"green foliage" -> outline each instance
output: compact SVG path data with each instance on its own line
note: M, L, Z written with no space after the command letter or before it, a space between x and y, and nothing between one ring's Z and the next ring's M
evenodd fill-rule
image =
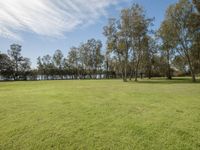
M130 75L130 80L132 77L133 71L135 75L135 79L137 82L137 77L140 69L141 72L141 65L142 61L145 56L145 55L149 54L149 56L151 54L144 51L149 51L148 47L150 47L148 42L144 41L147 36L149 31L149 28L152 22L152 19L146 17L145 11L144 10L141 6L137 4L133 4L130 8L126 8L122 9L120 19L118 20L114 19L110 19L107 26L104 27L104 34L107 38L107 47L108 51L107 52L111 54L109 55L115 55L112 57L116 57L119 65L120 65L119 70L119 72L121 72L122 77L124 81L127 81L128 72Z
M31 64L30 59L22 56L21 54L22 46L17 44L13 44L10 46L10 50L8 50L8 55L6 54L0 54L0 75L6 80L14 79L15 80L26 80L30 70L31 70Z
M14 74L14 70L13 63L7 54L0 53L0 75L1 75L6 78L9 78L13 76Z
M195 67L195 63L199 58L196 59L193 54L196 51L200 51L196 48L198 47L194 48L195 40L196 42L197 35L194 31L193 25L192 24L197 21L196 20L192 21L191 18L195 11L194 12L194 7L191 2L192 1L186 0L180 0L175 4L171 5L168 9L166 14L166 18L161 27L160 34L162 38L164 43L163 45L164 49L167 49L168 51L173 48L176 48L176 52L184 58L186 58L193 81L194 83L195 81L195 75L197 71Z

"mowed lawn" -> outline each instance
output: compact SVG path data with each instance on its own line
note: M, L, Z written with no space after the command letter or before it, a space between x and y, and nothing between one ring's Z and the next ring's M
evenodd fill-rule
M146 80L136 83L132 82L124 83L120 80L100 80L68 81L41 81L19 82L0 82L0 150L50 150L63 150L77 149L90 150L102 149L109 150L134 150L193 150L200 150L200 83L194 84L187 80L177 80L169 81L158 79L160 80Z

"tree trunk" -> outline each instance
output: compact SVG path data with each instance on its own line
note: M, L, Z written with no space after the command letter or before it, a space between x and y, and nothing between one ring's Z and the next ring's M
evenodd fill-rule
M193 82L196 82L196 78L195 75L193 71L191 71L192 79Z
M125 64L124 77L124 82L127 82L127 70L128 60L128 56L129 50L128 43L126 40L126 44L125 55Z
M135 80L137 83L138 79L137 81L138 76L138 72L140 60L140 56L138 56L137 64L136 65L135 76Z
M149 59L148 62L148 79L151 79L152 75L151 76L152 70L152 65L150 56L147 58ZM150 54L149 53L149 55L150 55Z
M133 70L131 69L130 77L129 79L131 82L133 75Z
M189 51L187 47L188 46L186 46L182 43L183 50L187 59L189 65L190 71L192 77L192 81L195 82L196 82L195 72L194 72L191 60L190 59L189 52L187 51Z
M195 82L196 82L196 79L194 71L192 66L191 61L189 61L190 72L192 77L192 81ZM191 59L187 59L189 60Z
M139 81L138 80L138 73L139 65L141 57L141 47L140 43L141 45L140 39L139 37L138 41L139 43L138 47L139 45L138 50L137 59L135 60L137 60L135 74L135 82Z
M195 72L194 72L192 64L189 56L187 52L186 56L189 64L190 72L192 77L192 81L195 82L196 82Z
M170 60L170 56L169 51L167 51L167 55L168 65L167 78L167 79L171 80L172 79L171 72Z
M151 75L151 66L148 71L148 77L150 80L152 76Z
M123 81L126 82L127 82L127 62L125 62L125 63L124 67L125 65L124 70L124 76Z
M139 59L136 66L135 75L135 79L136 83L138 81L137 77L138 79L138 71L139 63Z
M131 70L130 76L129 80L132 80L134 72L135 67L134 60L133 58L132 62L131 67L130 66Z

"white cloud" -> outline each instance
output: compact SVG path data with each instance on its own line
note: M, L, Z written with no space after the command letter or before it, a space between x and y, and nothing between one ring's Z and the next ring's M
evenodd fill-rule
M0 35L1 37L14 39L21 40L20 31L31 32L35 33L39 35L54 37L63 37L65 32L71 31L78 27L89 23L93 23L95 21L101 16L106 14L106 8L111 5L123 0L0 0Z

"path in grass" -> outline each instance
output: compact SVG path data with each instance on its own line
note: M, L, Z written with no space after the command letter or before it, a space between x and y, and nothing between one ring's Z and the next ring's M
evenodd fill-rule
M136 83L132 82L124 83L120 80L88 80L83 81L52 81L18 82L4 82L0 83L0 149L5 150L19 149L24 150L34 149L38 150L43 149L83 149L87 150L102 149L135 149L139 150L144 149L152 149L156 150L167 149L178 149L182 150L191 149L200 149L200 84L192 84L185 80L180 80L168 81L162 80L150 81L146 80L142 82Z

